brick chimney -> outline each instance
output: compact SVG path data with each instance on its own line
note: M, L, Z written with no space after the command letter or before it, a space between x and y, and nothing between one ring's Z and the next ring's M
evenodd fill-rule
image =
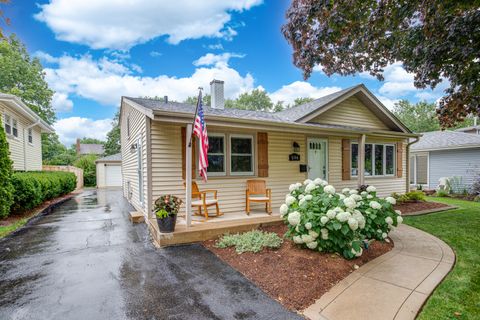
M224 93L224 81L214 79L210 82L211 94L211 108L218 109L224 109L225 102Z

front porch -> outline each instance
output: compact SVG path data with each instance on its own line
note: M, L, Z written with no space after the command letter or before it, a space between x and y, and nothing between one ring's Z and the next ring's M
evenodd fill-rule
M159 229L155 218L150 218L147 222L155 244L158 247L162 247L203 241L215 238L226 233L235 233L249 231L267 225L282 223L282 219L276 210L270 215L260 210L252 210L249 216L245 212L231 213L217 217L212 217L205 221L204 218L197 216L192 216L192 220L191 225L187 227L185 216L179 216L177 222L174 233L161 233Z

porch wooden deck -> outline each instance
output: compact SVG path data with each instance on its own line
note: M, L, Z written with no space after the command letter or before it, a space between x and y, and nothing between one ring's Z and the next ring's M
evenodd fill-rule
M183 217L178 217L175 233L162 233L160 232L155 218L150 218L147 223L155 244L157 247L161 247L198 242L215 238L226 233L235 233L248 231L263 226L282 223L282 219L278 213L270 215L263 213L257 213L253 212L248 216L244 212L233 215L232 214L221 216L217 218L212 218L206 221L200 221L199 217L193 217L192 225L187 228L185 221Z

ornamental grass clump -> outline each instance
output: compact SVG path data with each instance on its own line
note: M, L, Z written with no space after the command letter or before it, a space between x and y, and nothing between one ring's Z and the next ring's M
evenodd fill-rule
M258 230L254 230L240 234L236 234L232 235L226 234L216 242L215 246L218 248L225 248L235 246L236 252L240 254L246 252L252 252L256 253L261 251L265 248L271 248L275 249L280 247L283 242L283 239L279 237L276 233L272 232L266 232Z
M297 244L308 249L326 252L336 252L349 259L361 256L363 252L362 244L367 240L375 239L382 241L388 237L388 232L402 222L401 212L393 210L396 200L390 196L384 199L378 197L374 186L370 186L360 193L358 190L345 188L338 194L335 188L322 179L318 178L313 181L308 179L303 182L290 185L289 192L286 196L285 203L280 208L280 212L289 229L285 235Z

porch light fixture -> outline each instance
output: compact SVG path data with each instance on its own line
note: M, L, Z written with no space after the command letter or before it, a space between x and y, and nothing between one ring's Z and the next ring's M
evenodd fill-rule
M292 146L293 148L293 152L296 153L300 152L300 145L296 142L294 141Z

